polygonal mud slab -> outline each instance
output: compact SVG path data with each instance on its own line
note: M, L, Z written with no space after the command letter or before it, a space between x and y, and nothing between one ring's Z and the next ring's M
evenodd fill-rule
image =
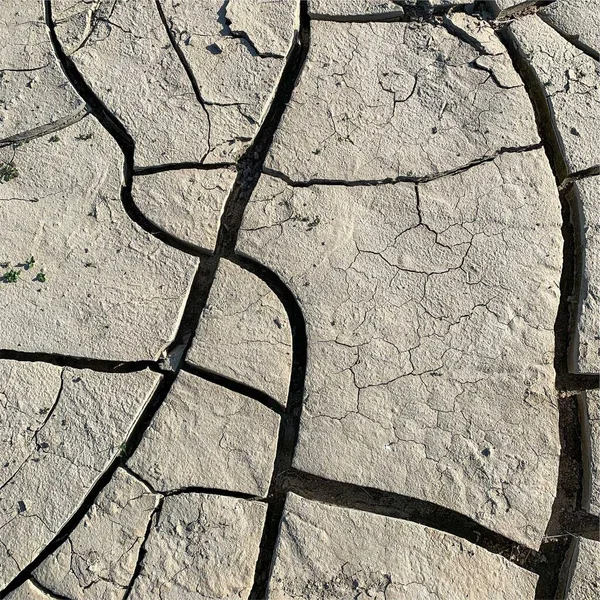
M130 596L130 600L147 600L154 597L159 589L161 600L232 598L247 599L252 585L266 511L266 505L235 498L205 494L183 494L166 498L145 545L146 553L143 560L141 572L136 579Z
M133 201L147 219L157 225L159 231L164 231L188 243L209 251L214 250L223 210L236 176L235 170L229 169L202 170L198 169L182 169L134 177L132 189Z
M149 371L123 374L77 370L40 363L0 361L0 406L2 413L0 424L0 566L0 591L44 549L81 505L89 491L118 455L160 380L160 376Z
M582 443L583 467L584 471L582 504L584 509L596 516L600 516L600 390L588 390L581 399Z
M164 0L159 6L164 13L164 22L155 2L143 0L103 0L93 4L54 0L58 37L92 89L125 125L136 143L136 163L143 165L192 161L222 162L236 160L250 144L268 108L285 62L284 58L292 47L298 28L299 1L254 2L245 9L242 0L231 2L235 15L242 15L240 25L249 31L238 31L236 23L228 24L228 4L220 0Z
M579 304L577 316L577 329L572 341L570 371L578 373L600 373L600 175L583 179L574 183L570 193L571 204L579 209L578 219L582 266L581 271L581 283L578 296Z
M0 168L8 175L0 181L0 310L8 326L0 328L0 349L59 354L120 361L157 359L175 336L199 260L167 246L135 225L127 215L119 198L122 156L118 146L93 117L87 117L78 123L51 136L37 139L20 146L0 149Z
M186 359L190 363L263 391L285 406L290 382L292 357L292 336L288 316L280 301L267 285L255 275L227 260L221 260L206 305Z
M341 181L386 180L400 177L422 177L459 168L495 154L503 148L522 147L539 142L532 109L524 88L499 85L487 69L474 64L484 55L473 46L448 32L444 27L423 23L348 23L314 22L311 26L311 43L306 62L265 163L266 172L277 172L294 181Z
M558 303L562 250L560 203L551 171L542 149L521 153L509 153L459 174L420 185L336 186L290 187L278 179L263 175L246 210L237 249L273 269L297 297L307 323L308 355L303 412L294 466L320 476L418 497L454 509L519 542L537 548L544 534L556 491L559 448L558 417L554 387L554 324Z
M158 496L154 495L140 482L119 467L111 480L98 496L89 511L64 543L34 570L35 580L55 594L75 600L102 600L123 597L135 571L139 552L150 519L158 501Z
M278 438L279 416L258 402L183 371L178 376L169 394L152 421L136 451L128 462L128 466L151 484L157 490L165 492L190 487L214 488L261 496L265 496L268 491Z
M0 15L0 142L21 133L57 121L82 109L84 104L68 83L53 53L44 20L44 9L42 1L3 0Z
M414 523L350 509L335 507L309 501L290 493L287 500L278 539L268 592L269 600L300 598L338 599L343 598L434 598L453 600L467 598L503 600L534 600L537 576L516 566L505 559L457 537Z
M589 600L600 597L600 543L583 538L575 538L572 543L570 561L571 559L565 593L565 600Z
M590 53L596 53L596 59L600 50L600 0L557 0L551 4L540 9L538 14L548 23L570 40Z
M600 147L597 142L600 135L600 64L568 41L536 15L530 15L511 22L509 31L522 57L529 63L549 107L553 126L557 134L566 163L567 170L569 174L600 165Z

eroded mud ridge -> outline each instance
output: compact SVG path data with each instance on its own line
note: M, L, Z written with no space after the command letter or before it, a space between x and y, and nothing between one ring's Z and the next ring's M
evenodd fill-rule
M363 599L592 600L600 595L600 0L466 2L451 0L4 0L0 13L0 598L91 600L122 599Z

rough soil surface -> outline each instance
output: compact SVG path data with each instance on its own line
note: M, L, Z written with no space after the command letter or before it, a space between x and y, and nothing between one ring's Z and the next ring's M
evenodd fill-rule
M596 0L276 0L4 0L0 12L0 600L106 600L357 599L590 600L599 596L600 470L600 3Z

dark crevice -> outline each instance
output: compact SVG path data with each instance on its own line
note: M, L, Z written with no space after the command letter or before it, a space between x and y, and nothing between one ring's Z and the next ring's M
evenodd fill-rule
M82 120L89 112L87 107L83 106L78 110L68 115L57 120L29 130L0 140L0 148L26 143L40 137L51 134L71 126Z
M160 498L149 519L142 544L140 546L135 568L126 591L123 596L123 600L126 600L130 595L134 585L141 572L146 551L146 545L153 527L158 524L163 505L164 498Z
M174 379L174 375L166 374L159 383L150 400L142 412L127 440L122 444L120 455L115 458L100 476L94 485L90 488L77 509L61 528L51 542L47 544L34 560L21 571L0 593L0 600L25 583L40 564L61 546L61 545L72 533L82 520L94 503L97 497L112 478L117 468L127 461L139 444L144 432L168 391Z
M171 171L187 169L192 169L203 170L205 171L235 168L237 164L228 162L220 163L181 162L179 163L170 163L158 165L135 167L133 169L133 176L141 176L150 175L167 171Z
M160 492L166 497L193 493L197 494L216 495L253 501L264 502L264 500L252 494L245 493L223 489L197 486L188 486L164 492Z
M546 561L546 567L540 577L536 591L536 600L544 600L554 598L559 585L560 574L572 536L579 536L597 540L600 527L600 520L582 510L583 472L581 449L581 432L577 397L570 396L558 398L560 443L561 447L557 490L551 516L546 531L546 536L540 550Z
M220 386L231 391L245 396L250 398L276 413L281 415L283 409L280 403L264 392L245 384L231 379L222 375L186 362L182 370L190 373L195 376Z
M561 448L557 489L551 515L540 551L546 561L546 566L540 577L536 591L536 599L543 600L555 597L559 586L560 573L568 551L571 538L575 534L598 540L600 521L582 510L583 470L581 427L578 412L578 399L574 391L598 388L599 384L598 376L574 374L570 372L577 341L576 331L581 291L584 240L580 220L581 207L577 198L570 194L568 188L560 188L568 172L562 145L556 130L553 114L535 70L521 55L517 42L507 28L498 33L508 49L516 69L524 82L534 110L537 126L555 177L561 204L563 245L562 270L560 282L560 300L554 327L555 339L555 386L560 392L558 396L559 430Z
M324 21L344 23L395 22L433 21L437 18L446 15L451 12L464 12L473 8L473 2L465 2L460 4L440 5L430 5L426 0L419 0L416 2L411 2L399 0L393 0L393 3L397 5L397 9L392 9L385 12L349 15L339 14L340 15L312 13L309 14L311 20L318 21Z
M486 163L491 162L500 156L507 153L522 153L543 148L542 143L525 146L510 148L502 148L489 156L473 160L469 163L463 166L434 174L430 174L418 177L412 176L401 176L380 179L352 180L344 180L317 178L304 181L297 181L293 180L283 173L269 168L263 168L264 174L280 179L291 187L297 187L301 188L316 185L345 186L347 187L370 186L385 185L403 183L425 183L442 178L459 174Z
M462 514L434 503L412 497L354 484L331 480L297 470L292 468L282 475L283 486L288 490L305 498L334 506L358 510L413 522L457 536L505 558L527 570L536 573L543 572L545 559L536 551L509 539L483 526L474 520Z
M153 361L121 361L96 359L79 357L37 352L27 352L15 350L4 349L0 351L0 360L11 360L23 362L43 362L63 367L69 367L75 369L87 369L102 372L127 373L137 372L148 369L158 372L159 370L157 363Z
M587 45L580 40L578 36L569 35L558 27L542 12L537 15L549 26L571 44L594 60L596 61L600 61L600 52ZM573 11L578 9L569 9Z
M52 15L52 0L44 0L44 17L53 50L57 59L66 78L85 103L92 114L113 137L125 155L132 158L134 145L134 141L126 129L118 119L96 95L62 47L55 30L55 25Z

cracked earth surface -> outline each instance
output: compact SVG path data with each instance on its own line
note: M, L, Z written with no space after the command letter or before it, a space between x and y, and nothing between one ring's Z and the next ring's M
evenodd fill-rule
M591 600L600 597L600 9L599 0L269 0L2 0L0 15L0 598L89 600L160 599L360 599Z

